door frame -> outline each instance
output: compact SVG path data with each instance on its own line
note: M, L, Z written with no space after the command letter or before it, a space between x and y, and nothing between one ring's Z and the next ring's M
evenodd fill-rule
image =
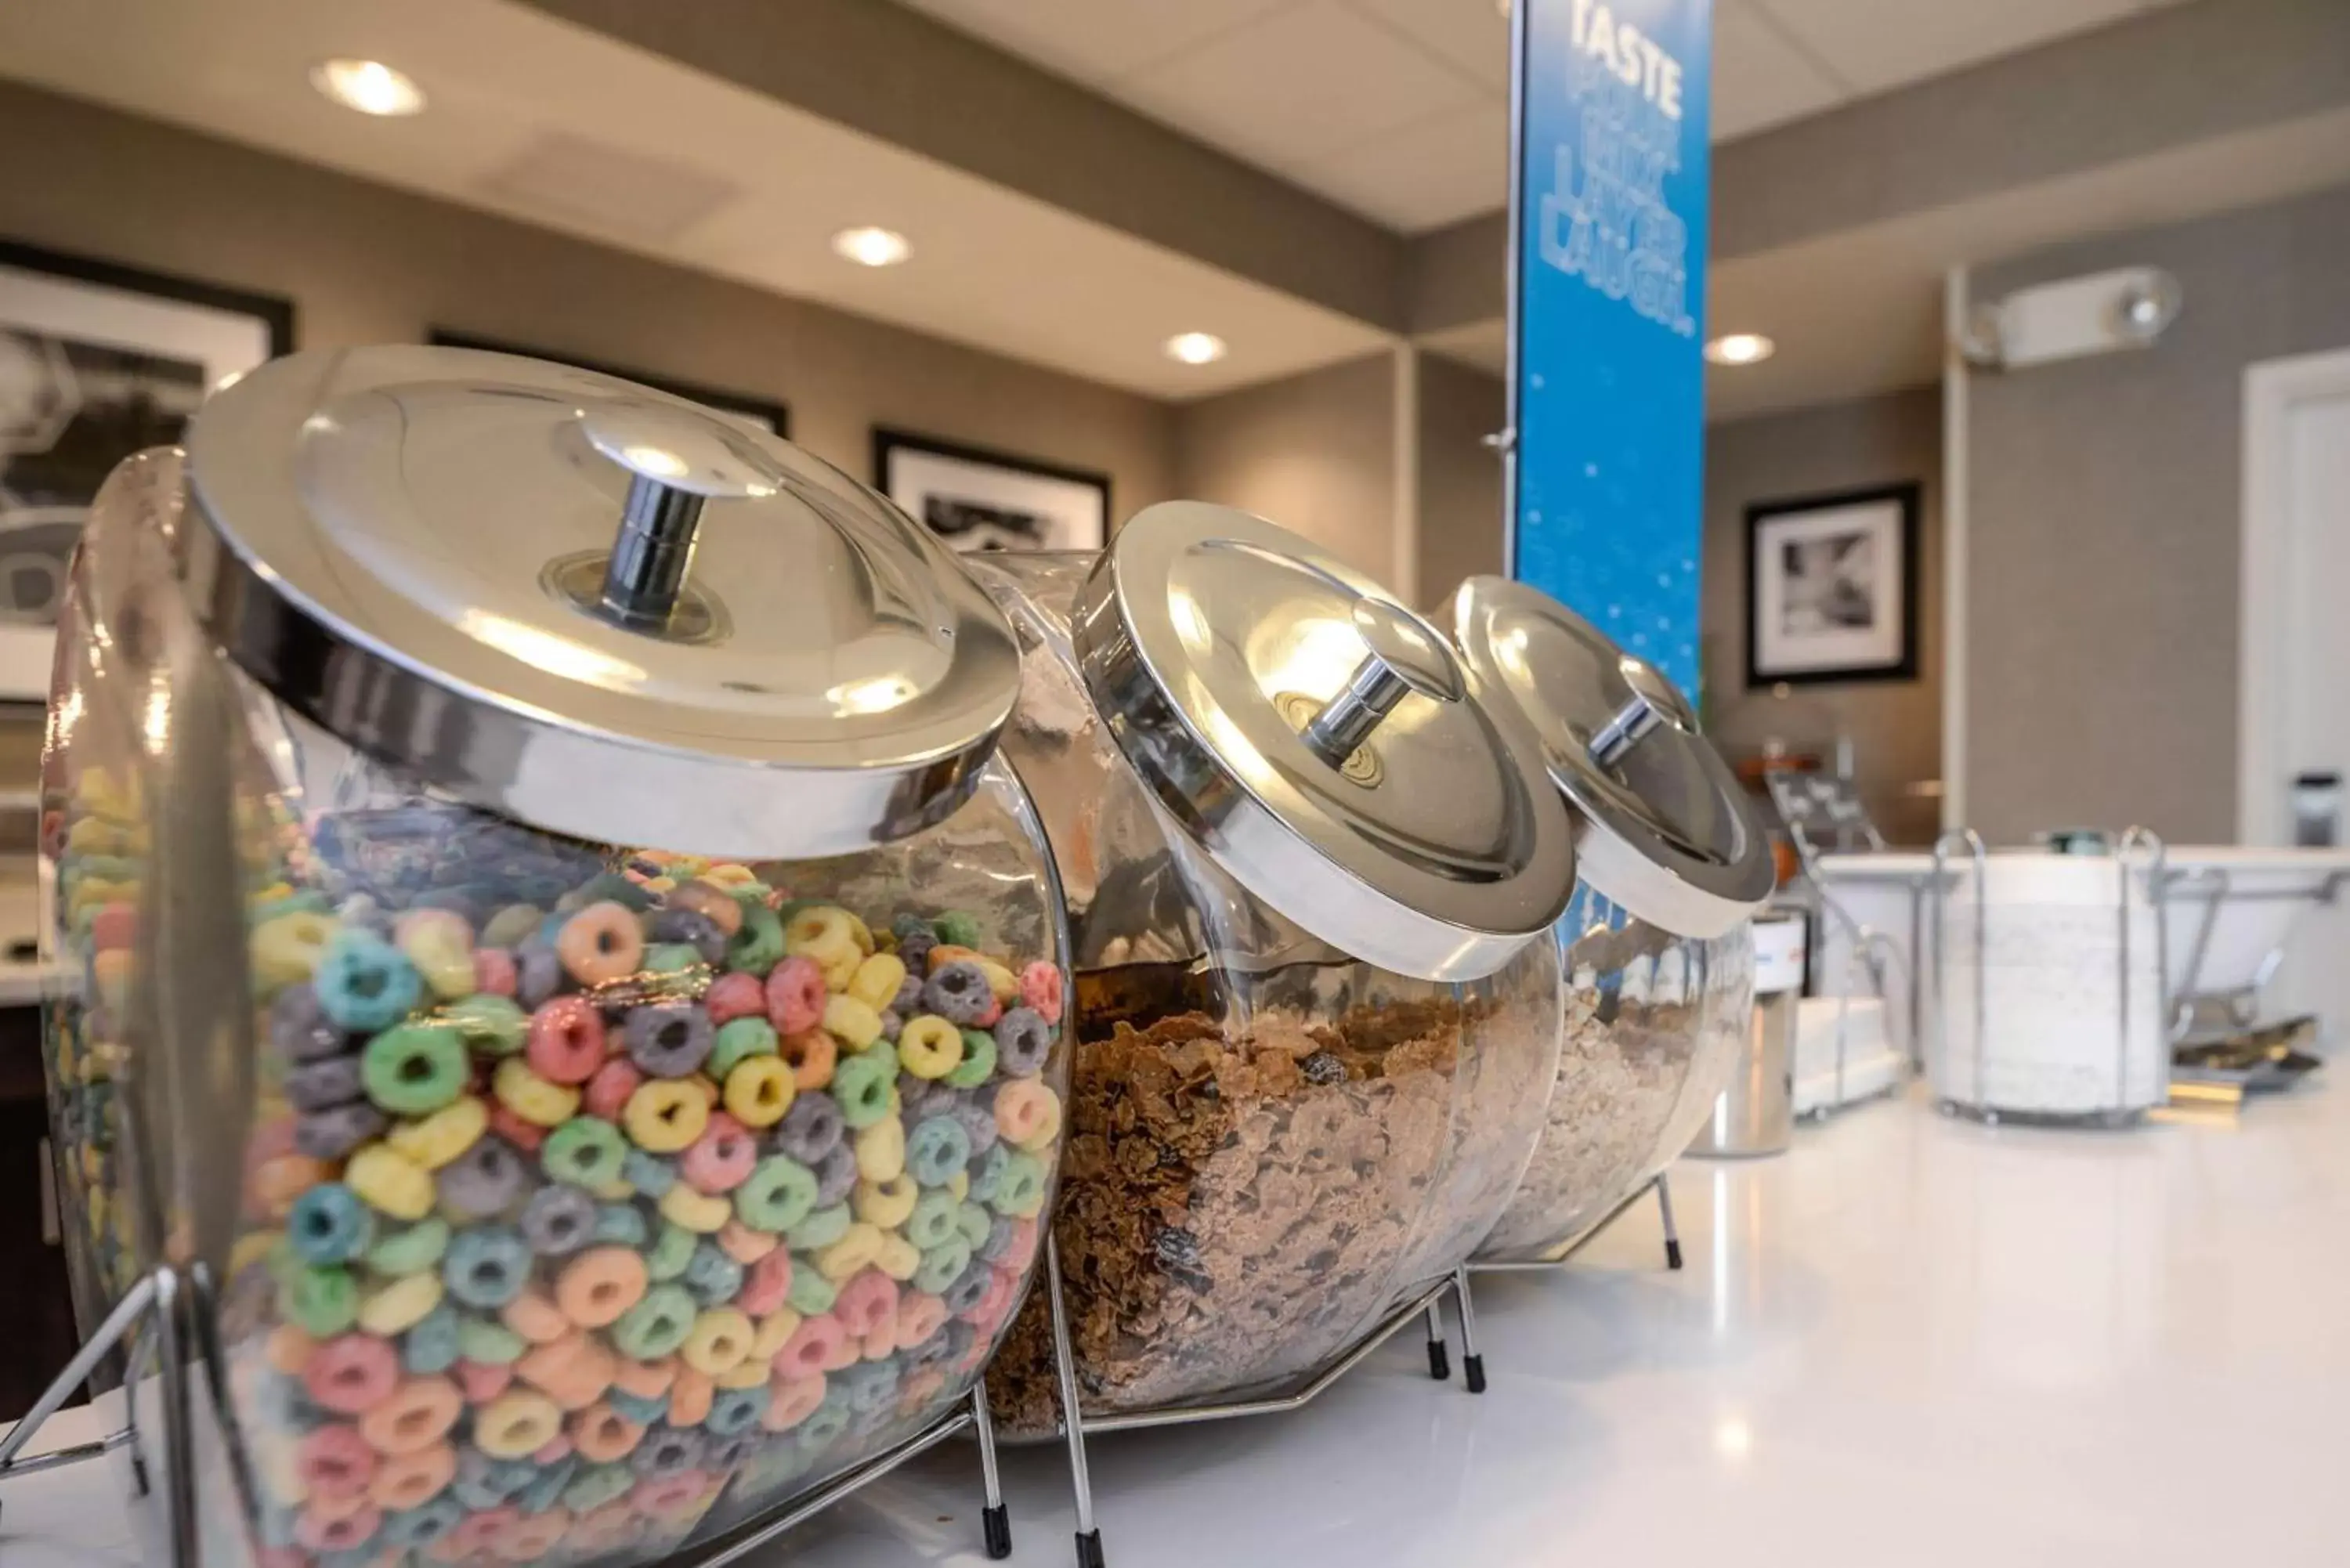
M2289 629L2283 612L2288 600L2293 549L2288 436L2291 414L2301 403L2350 398L2350 348L2252 363L2244 370L2238 737L2238 830L2240 842L2251 846L2290 843L2290 811L2279 781L2285 725L2282 708Z

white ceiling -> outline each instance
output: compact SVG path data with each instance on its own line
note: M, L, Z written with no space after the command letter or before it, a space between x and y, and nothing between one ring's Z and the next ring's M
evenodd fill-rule
M0 0L0 74L283 154L828 305L1156 397L1187 399L1358 356L1390 340L1361 323L505 0ZM327 103L305 80L315 61L338 54L384 59L414 75L430 96L428 111L411 119L372 119ZM870 223L902 229L915 246L908 265L876 272L837 259L827 242L838 229ZM1182 367L1159 351L1169 336L1211 330L1231 342L1230 358L1209 367Z
M1156 396L1186 400L1359 356L1390 340L1357 322L505 0L0 0L0 73L304 160ZM1060 70L1105 82L1159 116L1223 121L1269 166L1301 147L1314 182L1395 223L1421 226L1500 203L1503 22L1492 0L914 0ZM2350 127L2303 123L2259 146L2211 141L2172 159L2103 170L2079 188L2040 187L1713 271L1708 294L1713 326L1773 333L1782 352L1764 367L1711 375L1709 412L1717 419L1914 383L1937 372L1936 291L1941 270L2119 223L2158 222L2350 175ZM1727 130L1749 130L2138 8L2141 0L1718 0L1717 111ZM309 64L336 53L386 58L416 74L432 98L429 112L411 120L371 120L326 104L305 83ZM877 223L905 230L917 248L910 265L877 273L839 261L827 242L842 226ZM1159 351L1166 337L1199 328L1226 337L1232 354L1213 367L1179 367ZM1428 346L1499 367L1498 321Z
M1508 26L1498 0L903 0L908 4L1385 224L1416 234L1505 204ZM2147 10L2173 0L1715 0L1714 137L1723 140Z

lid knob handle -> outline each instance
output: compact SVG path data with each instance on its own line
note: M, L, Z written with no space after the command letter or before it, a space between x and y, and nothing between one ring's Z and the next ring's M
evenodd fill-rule
M598 602L603 613L624 626L665 627L683 588L704 497L639 473L631 477L622 514L622 523L607 566Z
M1368 649L1340 691L1324 705L1302 732L1305 743L1330 766L1341 766L1409 691L1440 701L1459 701L1466 693L1458 662L1441 635L1416 614L1388 601L1365 597L1354 602L1351 619Z
M783 483L779 469L745 437L709 415L681 406L619 401L588 409L580 417L581 430L591 447L630 474L620 522L595 608L624 628L657 630L667 626L683 591L703 506L709 499L747 499L775 494Z
M1686 731L1684 701L1661 674L1645 661L1627 655L1619 661L1619 670L1629 691L1627 699L1593 735L1587 752L1594 763L1604 767L1615 765L1641 741L1662 724Z

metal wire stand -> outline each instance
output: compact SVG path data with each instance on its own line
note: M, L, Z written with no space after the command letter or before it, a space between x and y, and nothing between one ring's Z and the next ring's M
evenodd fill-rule
M1048 1231L1045 1243L1045 1278L1061 1411L1061 1431L1067 1449L1075 1500L1076 1552L1079 1568L1103 1568L1103 1545L1094 1510L1087 1453L1087 1440L1103 1434L1293 1412L1317 1398L1411 1322L1424 1315L1437 1324L1442 1297L1453 1293L1462 1317L1465 1363L1471 1367L1471 1391L1482 1392L1482 1370L1473 1350L1465 1268L1414 1291L1348 1352L1287 1393L1258 1398L1100 1415L1086 1415L1078 1397L1061 1265L1056 1244ZM1449 1376L1431 1363L1431 1371L1440 1378Z
M1834 1104L1807 1113L1811 1119L1823 1120L1844 1105L1850 969L1866 952L1878 955L1871 961L1878 999L1884 1000L1884 964L1887 961L1901 968L1898 950L1887 935L1856 920L1831 894L1820 863L1820 850L1806 827L1808 813L1801 808L1793 775L1772 774L1765 782L1786 826L1801 872L1800 886L1809 893L1792 901L1812 909L1822 939L1816 950L1825 955L1826 926L1832 921L1841 927L1852 941L1846 973L1839 992L1836 1077ZM1909 1064L1912 1067L1923 1066L1918 1053L1922 1026L1918 961L1914 958L1906 968ZM1921 948L1921 907L1927 884L1924 878L1908 877L1910 952L1915 956ZM1888 847L1879 830L1854 801L1849 804L1868 852L1882 853ZM1941 863L1938 846L1934 887L1939 889ZM1837 853L1852 853L1848 847L1839 847Z
M1972 871L1974 951L1970 1101L1960 1101L1935 1086L1940 1110L1995 1126L2004 1121L2047 1126L2128 1126L2141 1119L2147 1107L2131 1106L2128 1089L2132 1014L2131 874L2143 870L2155 920L2154 947L2158 998L2168 998L2165 908L2165 846L2152 831L2134 825L2122 834L2113 853L2117 873L2116 909L2118 929L2116 1033L2113 1104L2084 1113L2019 1112L1992 1105L1987 1091L1988 850L1982 837L1970 827L1947 830L1933 845L1932 963L1935 1023L1933 1047L1939 1065L1950 1049L1946 978L1947 961L1945 909L1949 901L1949 849L1954 843L1967 849ZM2144 852L2142 860L2133 863L2133 851Z
M1820 911L1841 922L1850 934L1851 945L1845 973L1837 992L1834 1087L1829 1100L1798 1115L1801 1118L1820 1124L1856 1103L1847 1098L1848 1023L1855 971L1866 965L1871 976L1876 998L1882 1008L1886 1001L1884 974L1887 965L1900 967L1898 949L1885 933L1854 920L1850 915L1823 893L1820 901ZM1871 1099L1882 1098L1898 1089L1902 1077L1898 1071L1890 1083L1865 1097ZM1913 1000L1917 990L1915 974L1909 974L1909 991Z
M2240 988L2212 992L2201 991L2201 978L2221 909L2227 903L2305 902L2332 905L2350 874L2331 872L2314 888L2238 889L2228 867L2210 867L2163 872L2156 892L2158 904L2202 902L2203 907L2183 974L2165 995L2171 1039L2177 1044L2207 1020L2215 1020L2227 1028L2247 1029L2258 1023L2259 997L2284 959L2284 946L2277 944L2264 954L2249 983Z
M82 1463L127 1448L135 1495L150 1497L153 1487L137 1414L139 1389L152 1351L163 1429L160 1435L168 1561L177 1568L192 1568L198 1561L197 1488L193 1462L193 1417L187 1380L201 1358L216 1418L234 1431L213 1336L208 1277L200 1265L184 1272L171 1265L158 1265L135 1282L93 1334L0 1443L0 1480ZM104 1358L119 1350L126 1352L123 1426L89 1443L32 1457L19 1457L42 1427L78 1393ZM257 1521L255 1489L236 1450L234 1475L247 1524ZM205 1355L192 1357L188 1340L192 1334L204 1342Z
M1561 1267L1591 1243L1628 1210L1652 1193L1657 1199L1664 1236L1667 1267L1677 1272L1683 1267L1683 1256L1670 1197L1668 1175L1661 1171L1635 1189L1577 1237L1570 1245L1555 1258L1517 1262L1471 1262L1463 1272L1468 1273L1538 1272Z
M983 1377L962 1405L909 1438L837 1475L800 1498L780 1513L747 1521L723 1535L666 1560L674 1568L725 1568L949 1438L968 1430L974 1435L980 1453L984 1501L983 1511L983 1541L987 1556L997 1561L1010 1556L1012 1546L1008 1512L1002 1493L995 1445Z
M1563 1268L1630 1208L1653 1193L1657 1201L1664 1236L1667 1268L1677 1271L1683 1267L1683 1256L1666 1174L1661 1171L1620 1200L1555 1258L1518 1262L1472 1262L1457 1270L1450 1283L1460 1321L1464 1383L1469 1392L1481 1395L1488 1386L1482 1356L1475 1345L1470 1276L1476 1273L1542 1272ZM1428 1357L1431 1376L1442 1381L1449 1376L1449 1352L1441 1310L1441 1285L1427 1300Z
M96 1459L127 1448L137 1496L151 1493L145 1443L136 1421L137 1390L151 1346L164 1428L159 1437L167 1527L165 1561L173 1568L195 1568L200 1562L197 1488L189 1379L200 1363L217 1420L221 1423L249 1542L260 1542L258 1501L220 1369L224 1366L206 1273L199 1264L185 1272L161 1265L139 1279L29 1411L0 1441L0 1481ZM668 1560L681 1568L723 1568L954 1435L971 1430L979 1449L983 1492L983 1524L986 1554L998 1561L1011 1555L1012 1542L983 1378L962 1405L905 1440L834 1477L777 1514L756 1519ZM124 1425L96 1441L32 1457L19 1456L44 1424L68 1402L107 1355L121 1347L128 1350Z

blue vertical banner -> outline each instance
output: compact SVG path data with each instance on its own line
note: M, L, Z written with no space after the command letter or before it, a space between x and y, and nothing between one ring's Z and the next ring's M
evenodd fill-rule
M1565 603L1694 695L1699 684L1699 564L1701 516L1703 299L1708 227L1710 0L1519 0L1514 171L1513 574Z

